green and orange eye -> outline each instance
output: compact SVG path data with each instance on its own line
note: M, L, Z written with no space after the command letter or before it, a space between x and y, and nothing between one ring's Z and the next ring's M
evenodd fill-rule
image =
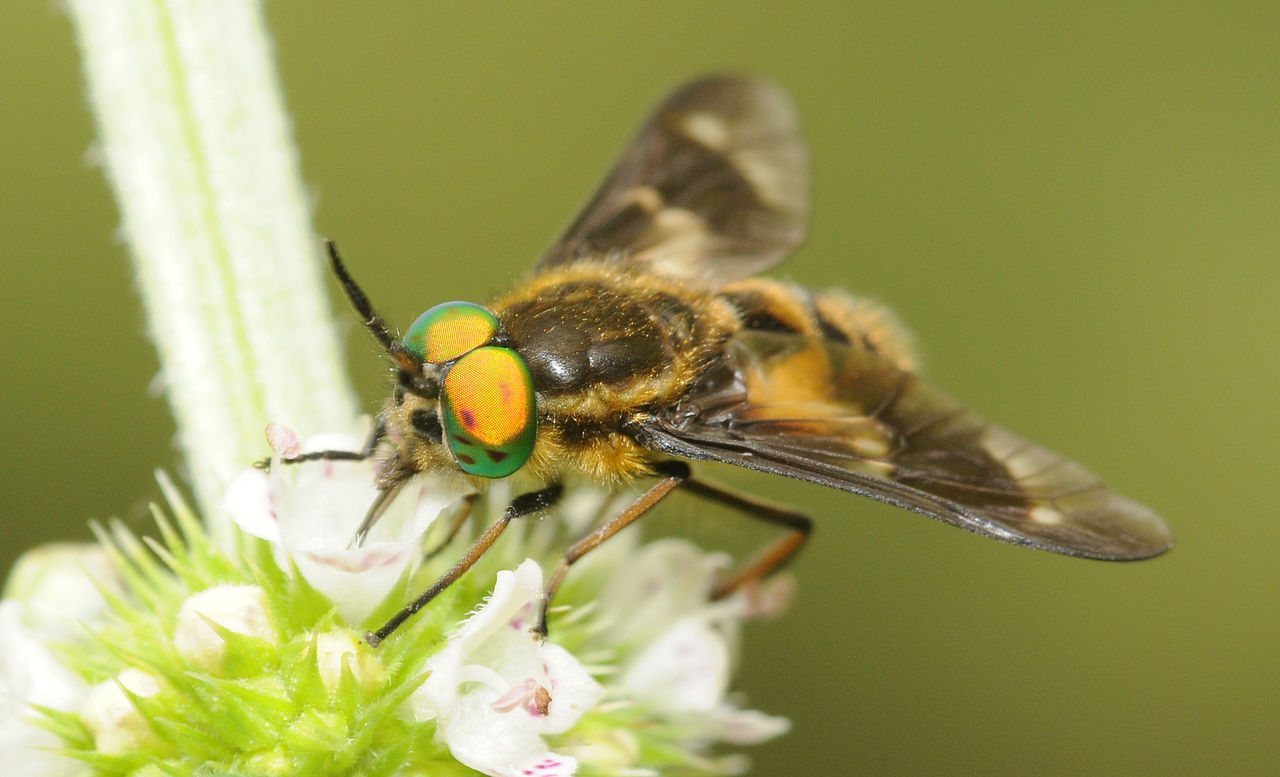
M517 471L528 459L534 446L537 428L536 401L532 380L524 359L512 349L487 346L474 349L460 358L449 370L444 380L441 395L441 416L446 439L455 460L463 471L473 475L492 478L504 477Z
M434 364L443 363L459 357L487 343L499 331L499 322L493 314L481 306L472 303L455 301L443 303L430 308L416 319L402 339L405 347L424 362Z

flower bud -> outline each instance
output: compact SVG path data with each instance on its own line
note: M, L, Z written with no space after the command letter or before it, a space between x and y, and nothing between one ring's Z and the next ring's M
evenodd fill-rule
M157 737L126 691L138 697L150 697L160 692L160 685L154 677L138 669L126 669L115 677L91 687L80 711L81 719L93 735L96 751L106 754L116 754L155 745Z
M275 634L267 608L264 592L255 585L224 585L211 588L188 597L179 610L174 636L175 648L182 657L205 670L214 671L220 669L227 644L211 625L210 621L230 631L274 642Z
M317 664L321 681L331 694L337 691L341 678L343 664L349 665L358 685L362 690L369 691L380 683L385 673L382 665L363 641L350 631L328 631L316 635Z
M20 600L25 606L25 619L28 625L49 636L65 638L77 635L80 624L91 621L106 607L100 589L117 592L123 588L120 577L106 550L97 544L65 543L50 543L25 552L13 567L5 587L5 598Z

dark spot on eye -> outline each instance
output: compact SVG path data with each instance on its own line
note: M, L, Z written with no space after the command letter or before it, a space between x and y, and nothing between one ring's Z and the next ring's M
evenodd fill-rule
M452 434L452 436L455 441L466 446L475 446L476 442L467 437L457 433Z
M486 448L485 452L492 462L499 463L506 459L509 455L507 452Z
M415 431L422 437L435 441L440 441L443 435L443 431L439 421L437 412L433 410L417 409L411 415L411 423Z
M477 464L474 458L466 454L455 452L455 456L458 461L469 466Z
M465 408L459 409L459 414L465 426L469 428L474 427L476 419L474 412Z

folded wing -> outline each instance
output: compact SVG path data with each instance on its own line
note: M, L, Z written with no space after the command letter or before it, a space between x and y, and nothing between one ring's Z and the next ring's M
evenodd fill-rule
M1137 560L1167 551L1174 541L1166 525L1152 510L1113 491L1088 469L982 419L937 389L872 352L814 338L781 333L747 331L731 344L728 357L707 375L683 403L637 422L637 438L656 450L688 458L717 461L805 480L888 502L1002 541L1078 556L1109 560Z

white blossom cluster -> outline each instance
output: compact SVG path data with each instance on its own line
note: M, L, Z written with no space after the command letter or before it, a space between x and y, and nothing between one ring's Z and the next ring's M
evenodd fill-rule
M394 723L431 734L415 746L419 765L387 774L417 774L428 750L457 762L439 774L478 772L503 777L564 777L582 772L627 775L659 774L674 762L686 773L731 773L746 768L742 756L716 754L716 744L741 745L764 741L787 731L787 720L740 708L728 693L739 625L746 618L782 608L787 580L712 603L708 594L727 561L676 538L641 544L636 533L627 531L576 566L557 606L549 639L532 633L545 588L544 564L555 559L550 538L566 531L548 518L499 546L463 579L486 598L443 597L425 611L458 612L436 637L416 637L436 646L421 662L412 687L395 689ZM118 605L134 601L119 556L96 546L28 555L0 605L0 740L20 754L20 776L80 775L93 754L160 760L173 769L182 729L156 723L165 699L182 693L167 666L197 677L226 674L236 651L269 653L287 642L279 614L282 595L269 581L289 581L292 569L333 608L303 636L305 661L284 661L265 682L291 686L290 667L310 667L327 697L387 699L381 688L398 671L386 650L411 629L405 627L379 649L369 648L359 636L367 621L409 591L404 581L434 574L429 568L414 576L428 531L439 517L451 514L463 492L426 478L396 500L361 547L350 547L353 531L373 496L369 464L328 460L276 467L247 470L231 485L224 503L226 514L246 533L268 541L277 574L190 590L175 606L168 635L158 659L76 661L72 672L58 652L58 645L91 651L98 644L84 636L112 619L102 591ZM255 752L233 751L224 766L261 774L290 773L301 758L284 742ZM62 743L44 724L50 709L77 716L93 745ZM356 447L356 440L324 435L300 445L288 430L275 429L276 452ZM607 495L585 489L570 496L560 518L578 524L604 507ZM96 676L85 667L112 667L109 676ZM279 730L297 730L297 720L283 720ZM357 753L332 763L360 763Z

